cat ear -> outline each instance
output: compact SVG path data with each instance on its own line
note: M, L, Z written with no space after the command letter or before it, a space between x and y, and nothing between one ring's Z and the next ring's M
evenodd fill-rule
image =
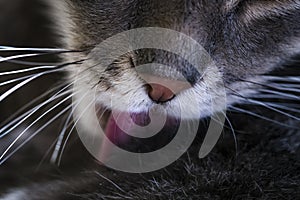
M243 4L242 7L241 19L246 23L248 23L254 20L264 19L279 16L283 16L294 13L295 12L299 12L300 10L300 0L248 0L244 0L246 1L241 0L240 3Z

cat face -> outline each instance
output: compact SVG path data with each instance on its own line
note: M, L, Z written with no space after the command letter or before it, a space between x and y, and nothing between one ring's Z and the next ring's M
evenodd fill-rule
M163 1L157 0L145 1L131 0L125 1L109 0L65 0L56 3L60 28L66 48L74 50L85 50L68 57L69 60L74 61L79 58L87 61L70 68L70 80L73 81L77 73L84 71L87 75L83 80L79 87L92 92L96 86L96 97L98 106L109 110L117 110L132 113L138 113L147 112L153 105L160 104L171 116L187 118L200 118L208 116L218 111L222 111L223 107L211 106L211 102L215 102L216 105L224 103L224 99L219 96L221 90L225 90L226 98L226 106L245 101L246 98L256 93L260 85L269 80L264 75L278 68L283 63L299 51L300 35L300 1L296 0L281 1L209 0L173 0ZM122 32L143 27L160 27L179 32L193 39L205 49L214 63L214 67L209 67L198 73L190 67L188 62L169 52L155 49L141 49L127 53L115 59L111 66L99 66L93 67L101 57L97 53L97 46L110 37ZM173 79L172 86L185 88L178 91L171 91L160 85L149 84L145 77L138 73L137 66L151 63L160 63L173 67L164 69L160 67L154 68L151 72L151 77L157 77L162 82L167 79ZM175 81L176 77L174 71L181 73L190 85L186 87ZM179 106L190 114L182 116L177 111ZM189 103L192 99L196 103Z

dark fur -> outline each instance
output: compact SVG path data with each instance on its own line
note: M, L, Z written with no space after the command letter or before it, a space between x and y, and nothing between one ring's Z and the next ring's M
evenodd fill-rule
M92 48L107 38L126 30L143 27L160 27L173 29L186 34L190 36L202 45L210 54L215 62L220 66L224 66L222 70L224 73L224 81L228 83L235 81L239 78L248 78L258 74L263 74L270 71L281 64L295 53L286 52L285 48L279 50L279 44L286 44L291 42L291 38L298 38L300 34L300 10L296 9L284 15L279 16L273 15L258 18L246 24L243 20L246 17L242 14L248 10L255 12L254 5L263 6L259 1L254 1L253 6L250 1L241 1L230 9L227 8L226 0L204 0L200 1L190 0L185 1L181 0L170 0L166 1L154 0L146 2L137 0L121 1L114 0L106 1L102 1L66 0L68 7L70 19L74 22L75 26L63 37L70 37L72 42L66 46L70 49L81 49ZM266 5L278 4L273 1L266 1Z

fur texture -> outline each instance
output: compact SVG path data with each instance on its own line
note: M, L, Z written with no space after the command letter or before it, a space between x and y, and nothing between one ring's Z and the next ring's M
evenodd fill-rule
M55 16L56 27L55 32L59 34L64 48L79 51L74 53L62 54L64 61L69 62L90 58L91 62L67 66L68 82L72 82L75 72L85 70L89 76L84 77L87 92L91 91L97 85L98 102L109 110L123 108L130 112L140 112L148 109L154 102L149 99L144 81L135 72L136 65L152 62L163 63L182 70L181 64L188 64L167 52L152 50L144 50L131 52L118 59L106 70L99 67L91 71L90 66L98 59L96 54L90 54L98 44L109 37L126 30L143 27L161 27L175 30L190 36L204 47L215 62L226 88L229 123L225 124L223 136L212 153L204 159L199 159L197 155L208 121L205 117L217 111L206 105L209 83L197 78L195 74L186 76L193 87L163 105L170 112L177 108L179 103L187 104L189 98L197 99L199 105L203 124L194 143L186 154L167 168L156 172L145 174L130 174L114 171L101 166L90 156L76 136L71 140L60 168L48 164L41 166L39 172L33 172L33 163L25 160L29 158L37 159L44 153L41 149L40 140L21 152L13 159L0 168L1 200L22 199L26 200L71 199L95 200L102 199L294 199L300 198L299 187L300 182L299 171L300 167L299 148L300 144L299 119L299 69L300 13L300 1L296 0L279 1L237 0L175 0L161 1L157 0L145 1L131 0L125 1L109 0L58 0L48 1ZM122 104L110 107L110 94L115 94ZM167 77L175 76L167 71L153 71ZM57 126L52 126L49 133L57 133ZM237 150L232 133L237 137ZM196 107L185 107L192 111ZM208 73L205 80L211 80ZM123 94L126 87L128 96ZM89 119L84 126L89 127ZM136 96L132 102L130 96ZM234 105L238 103L245 104L241 106ZM134 59L134 67L130 60Z

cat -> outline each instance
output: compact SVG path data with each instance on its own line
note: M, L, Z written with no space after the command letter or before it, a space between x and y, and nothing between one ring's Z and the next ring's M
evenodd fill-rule
M232 128L237 126L246 133L257 134L259 139L254 139L254 143L263 138L278 147L278 141L291 140L292 147L287 151L298 152L299 135L297 110L299 90L299 82L297 56L300 50L300 1L294 0L280 1L232 0L178 0L162 1L154 0L146 2L134 0L127 1L103 0L58 0L49 2L52 9L64 49L60 53L66 64L61 65L62 69L67 71L68 83L75 84L80 79L78 90L83 88L85 93L96 95L98 109L101 110L99 122L109 133L111 125L114 129L116 121L112 119L112 112L116 110L134 115L136 123L147 124L149 108L158 105L168 113L166 130L162 131L162 137L146 143L138 141L123 141L122 131L116 131L118 136L115 143L131 151L155 149L174 137L171 128L176 122L175 118L182 118L186 120L203 119L223 110L223 106L211 106L206 102L213 102L217 105L224 105L224 100L221 95L224 88L226 99L225 109L251 115L255 118L240 119L232 114L235 121L226 125ZM267 162L262 168L276 167L277 156L273 159L270 154L257 155L255 149L260 149L264 142L242 153L233 170L229 170L232 159L228 158L226 147L218 147L205 160L191 159L188 154L172 165L164 170L144 175L125 174L108 170L101 166L86 173L74 176L65 180L50 180L41 184L36 183L11 192L3 199L102 199L111 198L148 199L185 198L189 199L210 198L250 198L259 197L263 199L274 198L287 193L272 194L268 189L274 190L282 186L288 188L289 198L298 194L292 183L299 182L299 177L289 175L296 171L300 161L295 157L294 167L283 182L274 181L275 187L270 186L261 170L253 176L265 178L260 181L264 188L254 181L246 171L251 159L261 164ZM213 62L215 67L197 71L185 60L169 52L150 48L130 51L114 59L110 66L97 66L102 59L99 48L107 39L130 30L139 30L146 27L154 27L175 31L191 38L203 47ZM173 84L180 79L176 72L180 73L189 85L184 90L174 91L160 84L148 83L147 78L158 77L159 83L166 79L171 79ZM142 77L137 66L149 63L162 63L173 68L151 68L151 76ZM80 123L84 129L84 133L93 135L94 123L90 116L85 116ZM256 107L278 113L281 117L270 117L255 112ZM197 138L188 152L195 152L201 139ZM79 115L86 112L86 103L76 111ZM254 184L254 190L244 189L249 181ZM234 195L234 185L241 184L238 194ZM226 188L226 184L230 185L230 190L225 189L224 195L217 188ZM265 151L270 153L274 150L271 144ZM78 102L83 95L75 96L74 103ZM179 109L185 111L186 115L180 115ZM244 103L245 107L235 105ZM248 137L246 143L251 144ZM231 180L234 176L239 180ZM265 131L269 134L260 135ZM183 39L179 37L178 43Z

